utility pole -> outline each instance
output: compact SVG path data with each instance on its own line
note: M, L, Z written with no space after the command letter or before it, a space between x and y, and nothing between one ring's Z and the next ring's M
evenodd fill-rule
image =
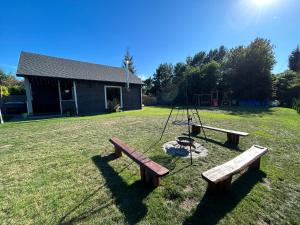
M127 91L129 91L129 60L126 60L126 77Z

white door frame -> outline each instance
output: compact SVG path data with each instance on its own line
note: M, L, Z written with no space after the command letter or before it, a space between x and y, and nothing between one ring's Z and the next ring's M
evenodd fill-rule
M120 86L113 86L105 85L104 88L105 104L105 109L108 109L107 101L107 97L106 90L108 88L116 88L120 89L120 108L123 108L123 102L122 91L122 87Z

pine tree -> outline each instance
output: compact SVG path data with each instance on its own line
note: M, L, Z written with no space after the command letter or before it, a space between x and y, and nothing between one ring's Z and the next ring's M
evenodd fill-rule
M122 66L125 70L127 66L127 61L128 63L128 68L129 72L133 73L131 74L136 74L136 70L135 69L133 60L133 56L130 55L129 49L127 49L125 54L124 57L122 65Z
M296 49L292 51L292 52L289 57L289 69L294 71L296 72L300 72L300 53L299 44Z

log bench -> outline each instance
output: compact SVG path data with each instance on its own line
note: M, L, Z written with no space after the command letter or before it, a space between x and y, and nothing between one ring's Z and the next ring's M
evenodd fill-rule
M267 153L268 149L257 145L253 145L252 147L233 159L221 165L215 167L207 171L202 173L202 178L208 182L208 187L207 191L211 193L222 192L227 191L230 189L232 178L232 176L242 171L247 168L259 170L260 166L260 159L263 155Z
M232 130L230 130L219 128L203 125L202 126L205 129L207 129L220 132L227 133L227 143L233 145L237 146L239 143L239 137L242 136L248 136L249 134L245 132L236 131ZM192 127L192 134L195 135L199 134L201 132L201 125L195 124L193 124Z
M160 185L160 178L168 174L169 170L148 158L141 153L132 148L124 143L119 139L115 137L114 137L109 140L114 146L115 148L115 154L118 158L122 156L122 152L124 153L136 163L140 166L140 170L141 180L147 183L152 183L153 186L156 187Z

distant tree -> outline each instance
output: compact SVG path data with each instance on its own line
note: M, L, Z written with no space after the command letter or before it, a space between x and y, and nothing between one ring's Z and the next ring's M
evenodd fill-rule
M7 76L1 68L0 69L0 83L2 83L6 80Z
M207 54L203 51L201 51L196 54L195 55L192 59L190 65L191 66L198 66L198 67L203 65L205 61L206 55Z
M227 56L224 69L224 78L225 86L227 85L230 92L232 92L234 97L237 99L246 99L265 100L270 98L272 93L272 79L271 72L274 65L276 61L275 60L273 49L274 47L268 39L256 38L250 45L246 47L241 46L236 48L232 49Z
M221 66L222 65L218 62L213 60L206 64L203 69L204 77L204 85L207 92L210 92L216 89L217 89L221 75L221 70L220 72Z
M1 125L3 123L3 119L1 110L3 98L4 96L8 96L9 94L8 89L5 85L4 87L3 81L5 80L4 78L6 77L3 75L5 75L1 69L0 71L0 121Z
M165 64L160 64L158 68L157 67L156 72L153 77L154 83L156 90L156 91L161 92L163 89L165 87L171 82L173 77L173 73L174 69L172 64L171 64L163 63Z
M220 74L220 65L217 61L212 61L204 65L200 68L201 67L190 67L186 70L185 75L187 79L188 89L189 94L193 94L198 93L198 94L209 93L215 89L216 89L218 82L218 81Z
M221 45L223 46L220 46L217 53L214 58L215 61L220 62L224 60L227 53L228 52L226 48L224 47L226 46Z
M289 70L277 75L276 74L274 81L274 85L273 85L276 98L280 101L281 105L289 107L292 107L292 102L293 98L298 99L300 99L300 73L295 72L290 70Z
M192 66L193 57L189 56L187 57L186 58L186 65L191 66Z
M6 74L2 72L4 75L2 77L2 84L8 88L11 95L18 95L25 94L24 83L23 81L17 80L15 76L11 74ZM0 73L1 75L1 71Z
M144 85L143 86L143 94L153 96L151 95L155 95L154 85L154 81L152 77L150 77L143 81Z
M171 98L170 96L166 96L172 89L173 85L172 80L174 76L174 68L172 64L164 63L165 64L160 64L155 73L153 76L153 80L154 86L155 95L158 97L168 99L166 98ZM172 96L173 98L174 93L170 93Z
M289 69L294 71L296 72L300 72L300 53L299 44L296 49L293 50L289 57Z
M133 55L132 57L129 51L129 49L127 49L125 54L124 57L122 64L122 66L125 70L127 66L127 61L128 63L128 68L129 72L133 73L131 74L136 74L136 70L134 66Z
M223 45L221 46L217 49L210 50L208 54L206 56L204 60L204 63L208 63L212 61L222 62L224 59L227 53L227 50Z
M153 76L152 80L147 80L147 86L151 85L152 94L158 97L165 95L170 92L172 96L177 92L177 100L182 103L185 95L186 85L188 85L188 89L189 95L197 93L209 93L215 90L228 93L238 100L268 100L272 95L272 80L273 79L271 72L275 63L275 59L273 49L274 47L268 39L257 38L247 46L239 46L228 51L224 46L210 50L208 53L201 51L192 56L186 57L186 63L177 63L174 67L170 64L160 64Z
M185 72L187 69L187 65L184 63L177 63L174 67L174 72L173 83L175 84L179 84L184 80L185 76Z
M6 74L1 68L0 70L0 122L3 123L3 120L1 110L2 105L3 101L3 97L7 96L10 94L25 94L24 85L23 81L17 80L15 76L11 74Z
M223 73L222 84L224 90L229 93L233 95L232 97L236 98L237 100L240 95L245 89L244 88L246 84L246 82L244 83L245 72L243 70L244 65L243 64L245 63L246 51L245 47L241 46L232 49L228 52L223 69Z
M218 49L213 49L209 51L204 60L204 63L208 63L213 60L215 60L216 56L217 58L218 53Z

